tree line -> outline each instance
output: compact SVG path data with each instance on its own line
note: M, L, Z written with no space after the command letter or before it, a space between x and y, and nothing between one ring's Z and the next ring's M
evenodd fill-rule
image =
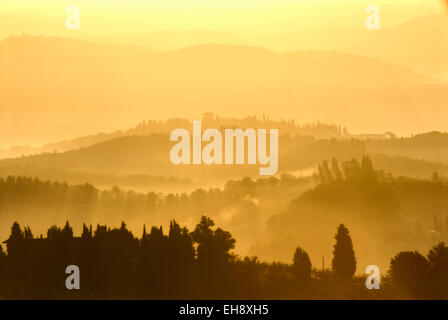
M448 271L448 247L442 242L433 247L426 257L417 252L401 252L391 259L389 273L382 276L382 290L369 290L363 287L366 276L355 276L357 265L353 244L347 227L341 223L336 231L331 269L318 269L313 267L307 252L303 248L297 247L290 263L271 263L261 262L255 257L240 257L233 252L236 242L231 233L215 226L213 219L203 216L192 231L172 220L167 233L160 227L143 228L141 238L135 237L123 221L119 228L111 228L105 225L90 226L84 225L82 233L79 237L74 236L72 228L68 222L61 228L53 226L48 229L46 237L35 237L29 227L21 228L17 222L12 225L9 238L5 241L6 251L0 246L0 297L7 298L136 298L159 299L229 299L362 298L401 298L407 295L419 298L435 297L442 298L447 297ZM65 288L65 268L69 265L79 266L81 277L81 289L70 291Z

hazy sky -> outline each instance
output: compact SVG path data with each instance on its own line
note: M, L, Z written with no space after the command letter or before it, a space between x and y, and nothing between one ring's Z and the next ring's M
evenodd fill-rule
M377 4L382 10L382 22L384 26L396 24L414 17L442 11L442 0L325 0L127 0L3 0L0 9L0 37L5 37L22 32L33 34L60 35L76 35L76 31L69 32L65 29L66 9L69 5L77 5L81 11L81 28L78 35L124 34L158 30L180 30L203 29L257 34L293 31L309 27L319 27L326 28L363 25L366 16L365 9L369 4Z
M360 29L365 33L366 7L372 4L380 6L382 28L408 21L414 18L446 11L441 0L234 0L0 0L0 39L19 34L72 37L102 42L103 36L125 35L116 41L141 45L141 39L147 39L145 44L160 52L172 47L181 48L197 43L226 43L260 46L278 51L316 49L359 53L357 46L366 47L372 41L362 42L362 37L354 37ZM200 109L195 99L201 98L203 94L188 96L194 100L168 102L177 107L150 109L145 103L140 111L125 116L101 110L101 118L90 109L83 114L77 110L78 104L65 109L70 115L57 113L62 102L56 100L46 115L42 112L47 96L44 89L41 94L31 80L25 96L22 89L23 75L17 71L16 83L9 78L8 83L20 93L9 92L10 103L0 107L0 128L4 139L0 145L36 144L98 132L127 128L144 119L172 116L197 116L206 111L212 111L225 116L243 116L264 112L255 101L253 107L238 108L239 115L226 108L209 109L208 105L215 105L215 97L206 104L207 109ZM294 109L283 115L287 118L295 118L300 123L318 121L335 122L349 127L354 133L369 132L382 132L389 130L405 134L442 128L430 120L417 128L415 122L399 119L400 123L395 123L388 117L391 123L367 121L355 121L350 113L323 114L315 113L313 108L298 111ZM440 45L433 43L423 27L422 35L401 31L390 34L394 37L378 43L388 50L391 44L399 44L413 55L422 48L428 49L422 61L404 61L397 51L398 63L407 63L423 74L428 71L441 70L445 64ZM136 41L130 35L163 30L188 31L199 30L218 31L232 35L228 38L212 32L211 40L203 40L182 32L176 33L155 32L156 36L135 37ZM65 23L67 17L66 8L71 5L77 5L81 12L80 30L67 30ZM94 104L109 108L106 94L97 91ZM123 97L123 105L140 100L127 93ZM333 41L345 44L338 48L318 46L325 40L333 46ZM143 93L147 91L147 83L143 81L132 86L132 93L137 85ZM390 104L396 104L394 98L404 102L401 91L390 97ZM382 57L380 53L367 51L367 56ZM440 97L429 91L428 96L439 102ZM81 98L88 100L90 91L88 87ZM432 25L434 18L424 18L424 23ZM50 95L55 99L65 100L65 95ZM80 82L80 87L86 86L87 79ZM169 88L176 92L184 86ZM306 101L304 108L313 103ZM421 24L417 23L415 28L419 30ZM126 111L127 107L115 109ZM369 101L373 98L369 96L364 100ZM79 86L73 86L74 93ZM28 111L25 116L21 109ZM113 102L119 105L115 98Z

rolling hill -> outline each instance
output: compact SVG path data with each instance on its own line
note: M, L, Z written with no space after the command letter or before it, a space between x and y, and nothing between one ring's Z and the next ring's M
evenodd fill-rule
M25 35L4 40L0 44L0 81L1 145L41 144L100 131L113 131L120 127L128 127L144 118L179 116L186 117L206 111L217 112L224 110L234 116L275 112L305 122L322 121L332 123L350 124L351 130L381 132L393 129L396 133L445 129L446 98L447 86L432 78L416 73L409 68L357 55L334 52L301 51L280 53L254 47L207 44L164 53L156 54L145 48L105 46L69 39L37 37Z
M169 159L170 150L174 143L169 142L169 134L152 134L143 136L135 135L123 136L78 149L62 152L53 152L0 160L0 176L15 175L35 176L44 179L66 181L70 183L92 183L97 186L110 187L114 185L141 190L176 191L184 191L199 186L208 187L222 186L230 179L238 179L244 176L259 177L259 165L186 165L174 166ZM279 169L278 174L291 173L298 175L311 175L322 160L334 158L343 161L359 158L365 154L370 154L377 169L393 174L417 177L429 177L435 172L448 177L448 164L400 156L394 153L370 153L365 141L350 139L317 139L311 136L283 134L279 139Z

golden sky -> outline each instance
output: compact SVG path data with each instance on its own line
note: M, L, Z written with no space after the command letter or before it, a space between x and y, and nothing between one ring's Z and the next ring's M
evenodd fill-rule
M377 4L382 10L382 22L384 26L396 24L418 16L439 12L442 10L442 0L313 0L115 0L2 0L0 8L0 39L23 31L30 34L59 35L76 35L76 32L69 32L65 28L66 8L70 5L76 5L80 8L82 25L79 34L85 36L109 34L128 34L159 30L186 30L199 29L224 31L262 35L266 33L286 32L311 27L329 28L364 25L366 5Z
M0 145L40 144L102 131L110 131L130 127L143 119L164 118L171 116L196 117L209 110L223 116L243 116L266 113L271 114L273 105L282 104L283 110L276 109L283 117L296 119L297 123L324 121L348 126L354 133L395 131L398 135L446 128L446 121L437 113L446 110L442 87L421 87L420 91L395 88L353 93L347 89L344 97L339 97L341 90L332 86L333 95L321 95L320 83L314 90L287 90L307 77L292 79L277 72L265 85L268 91L257 86L246 88L246 84L257 83L256 77L239 84L242 92L235 92L238 85L233 86L232 81L241 77L213 75L220 85L208 80L203 84L191 80L188 71L180 72L191 51L178 59L174 53L174 67L161 73L158 80L150 68L142 71L139 64L135 74L129 64L102 64L104 55L114 60L111 48L91 46L102 57L98 61L93 55L86 67L82 55L74 56L71 67L86 71L87 77L82 73L62 72L66 59L63 55L47 61L49 68L41 70L41 56L56 57L58 53L53 47L71 48L71 41L35 38L36 44L29 38L33 50L21 50L28 58L28 66L15 58L18 46L11 45L11 51L5 50L5 56L10 55L9 74L0 77L8 87L2 94L3 104L0 108ZM72 37L95 43L121 44L150 47L157 53L208 43L237 45L251 57L246 64L252 65L252 54L266 58L262 49L247 49L243 45L266 48L277 52L304 50L334 51L358 54L411 68L423 76L447 79L445 28L446 21L442 15L434 16L428 15L445 12L442 0L189 0L0 0L0 39L19 34ZM366 6L377 4L381 11L381 32L366 33ZM69 5L77 5L81 12L80 30L68 30L65 23L67 18L66 10ZM223 62L225 54L202 47L199 53L193 50L193 64L201 65L211 56ZM388 115L387 120L372 121L355 112L359 105L367 106L373 114L381 114L376 109L379 104ZM367 78L356 66L351 72L339 72L340 85ZM381 85L401 72L391 65L378 78ZM377 70L380 62L367 60L360 64L370 70ZM354 59L348 55L340 58L340 65L352 65ZM44 72L64 75L68 85L56 77L46 77ZM109 76L117 70L124 70L133 76ZM108 72L95 75L99 64ZM238 59L228 61L229 67L245 59ZM397 115L396 119L389 115L390 107ZM277 71L272 65L263 72ZM260 98L258 90L264 92L267 97ZM154 77L152 85L148 84L148 77ZM316 62L312 65L319 71L320 64ZM279 60L290 61L286 54ZM106 89L109 81L114 90ZM328 62L333 58L317 58ZM426 111L429 102L433 111ZM418 17L424 17L413 22L408 21ZM226 75L227 67L219 71ZM297 75L302 76L302 69L298 69ZM142 61L153 61L148 56ZM204 93L204 86L211 91ZM171 79L179 80L175 85ZM168 79L165 73L174 77ZM205 35L201 31L211 31Z

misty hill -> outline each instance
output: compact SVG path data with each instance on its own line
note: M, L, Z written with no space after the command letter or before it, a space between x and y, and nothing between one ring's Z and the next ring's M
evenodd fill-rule
M162 30L160 31L156 31L133 34L107 34L99 36L83 36L82 39L91 40L89 41L111 44L123 45L123 44L139 46L148 46L159 52L174 50L204 43L221 43L230 44L238 42L237 37L233 34L229 32L223 32L207 30L196 30L180 31Z
M220 84L225 85L229 80L236 84L248 84L247 81L263 84L273 84L278 81L303 84L335 84L341 81L345 84L372 85L382 85L391 83L408 84L437 83L438 81L416 73L409 69L363 56L353 54L327 51L297 51L282 53L278 53L262 48L245 46L210 44L203 44L179 50L163 53L157 55L157 63L160 67L177 75L173 80L182 79L181 74L190 74L193 70L201 76L196 78L202 85L206 85L207 76L214 80L212 84ZM216 78L216 72L225 78Z
M283 175L278 178L273 177L256 179L244 178L227 182L223 188L197 189L187 193L175 193L161 194L159 189L145 193L123 190L117 187L101 190L89 184L72 185L60 181L44 181L36 178L20 176L10 176L0 179L0 239L5 239L10 231L10 225L15 221L25 224L33 224L35 232L44 232L41 228L48 223L63 224L68 219L74 223L75 232L80 232L82 222L95 224L100 223L120 224L125 216L134 233L140 233L142 223L152 223L166 226L174 218L189 225L205 213L224 226L232 226L232 232L245 242L239 247L245 250L259 237L266 219L279 209L284 209L292 199L313 185L312 178L299 178L289 175Z
M28 175L53 180L62 180L72 183L92 183L100 187L109 187L116 185L129 189L174 191L189 190L195 186L222 186L228 179L237 179L243 176L259 177L259 165L184 165L176 166L171 163L169 157L171 148L174 144L169 141L169 134L153 134L142 136L133 135L120 137L79 149L62 152L52 152L1 160L0 165L0 176L15 175ZM350 139L317 139L311 136L304 136L296 134L282 134L279 138L279 173L291 173L297 175L312 175L317 169L318 164L324 159L338 158L342 161L358 158L370 152L365 141ZM429 177L435 172L448 177L448 165L385 153L370 153L378 169L398 175L418 177Z
M448 133L434 132L414 135L410 137L402 137L394 139L376 140L366 140L367 147L370 152L381 153L406 157L409 157L417 159L423 159L435 162L440 162L448 164Z
M20 62L25 63L25 67L30 67L26 63L36 62L36 68L40 69L48 65L61 66L65 64L66 67L75 66L76 63L85 64L92 64L102 62L103 64L113 62L116 60L134 58L140 56L149 56L153 54L150 48L142 46L100 44L92 42L75 40L71 38L57 37L49 37L21 34L23 35L9 37L0 42L1 64L5 70L12 67L16 68L20 67ZM37 60L30 61L30 57ZM64 69L60 71L66 71L69 69Z
M448 38L448 20L446 14L435 14L419 17L390 28L384 29L383 41L395 46L391 48L391 51L401 55L407 55L411 52L416 55L432 54L433 53L438 52L442 54L448 54L448 45L446 41ZM392 39L398 39L400 36L402 40L401 43L393 43ZM386 32L390 33L386 36Z
M169 157L171 148L174 144L169 141L169 134L153 134L148 136L126 136L117 138L88 147L59 153L55 152L2 160L0 164L0 174L4 176L9 174L37 176L46 179L57 179L57 172L86 172L98 174L119 175L130 175L143 174L147 175L186 178L191 178L194 182L216 185L220 185L229 179L244 176L259 176L259 165L217 165L213 166L201 165L184 165L176 166L171 163ZM365 151L365 147L361 141L318 140L310 136L292 136L285 134L279 138L279 149L280 172L284 172L308 169L326 157L335 156L342 158L360 157ZM96 181L85 181L94 183Z
M321 47L327 47L327 49L331 49L363 54L369 54L369 56L381 56L385 57L400 56L425 55L437 53L442 54L448 54L448 46L446 40L448 37L448 22L445 14L433 14L418 17L390 27L382 27L378 30L368 30L364 24L360 24L359 29L348 29L334 28L326 33L322 33L322 41L319 45L316 39L311 39L303 38L304 46L314 42L316 48Z
M333 50L360 54L383 59L404 65L409 65L415 70L436 77L440 77L448 80L448 33L448 20L445 14L432 14L415 18L405 22L389 27L381 26L380 30L368 30L363 23L359 23L359 28L342 28L334 27L326 29L305 29L275 37L266 38L253 44L262 46L262 42L271 44L271 46L280 50L304 49L327 50ZM316 33L320 36L312 36Z
M384 181L356 178L358 179L346 179L320 185L304 193L292 201L288 209L271 217L267 223L267 232L265 240L251 249L251 254L264 255L285 261L288 257L287 251L298 245L304 248L312 248L315 253L310 256L315 262L321 262L323 254L328 265L333 228L342 222L351 230L356 252L360 252L358 259L358 265L361 269L370 264L375 264L385 271L388 263L381 257L392 253L395 249L408 250L412 247L426 250L448 229L448 210L448 186L438 181L395 178Z
M40 144L100 131L110 131L125 127L149 117L189 116L207 111L219 113L223 110L234 115L271 113L284 114L304 122L318 122L349 124L351 129L357 131L389 131L392 127L395 132L435 130L444 125L441 115L444 111L446 86L429 77L414 72L408 68L357 55L333 52L304 51L280 53L254 47L207 44L155 55L147 49L129 49L126 55L108 53L100 50L101 46L81 41L56 38L21 36L4 40L0 44L1 76L2 145Z
M383 57L388 60L412 66L414 70L448 81L448 20L446 14L432 14L434 15L423 16L393 27L387 28L382 31L370 41L370 48L366 42L364 43L366 50L371 50L373 55Z
M173 118L165 120L145 120L140 122L135 126L126 130L107 133L101 133L45 144L39 147L21 146L16 146L6 149L0 150L0 158L10 158L41 153L56 152L62 152L91 146L97 143L105 142L120 137L135 135L168 134L173 130L179 128L192 128L192 121L181 118ZM269 119L266 115L262 117L252 116L243 118L223 117L209 113L204 113L201 124L203 128L262 128L266 129L271 128L279 129L283 133L310 135L319 138L326 138L339 137L348 135L347 129L333 124L319 123L298 125L292 120L283 120L278 121Z
M87 38L104 43L127 44L139 45L144 44L153 48L157 51L173 50L204 43L217 43L228 44L243 43L282 51L299 50L333 50L383 58L388 61L409 65L416 70L435 77L441 77L448 79L448 25L446 14L433 14L421 16L389 27L383 27L379 30L367 30L363 23L358 23L359 27L342 28L334 27L323 30L309 27L285 34L266 34L261 37L245 36L227 33L199 30L183 31L162 31L136 34L120 35L108 35L91 37Z
M256 255L264 260L291 261L291 249L300 246L310 252L313 265L319 267L324 255L328 268L333 242L334 229L342 222L350 229L353 238L358 265L358 272L362 273L363 267L374 263L385 271L389 257L399 250L425 250L439 240L446 239L448 228L448 185L442 180L395 178L386 174L377 179L355 176L321 184L315 187L311 178L297 178L290 175L256 179L245 178L227 182L223 188L198 189L190 193L174 193L163 195L157 192L139 193L119 189L99 190L91 185L69 185L65 183L44 181L27 177L14 177L0 178L0 236L5 239L10 231L9 226L16 220L23 225L33 225L33 231L39 234L50 224L63 225L68 218L76 228L75 232L79 235L82 222L119 225L125 216L132 231L139 235L143 223L163 224L165 227L172 218L190 227L203 213L210 216L239 239L238 253Z

